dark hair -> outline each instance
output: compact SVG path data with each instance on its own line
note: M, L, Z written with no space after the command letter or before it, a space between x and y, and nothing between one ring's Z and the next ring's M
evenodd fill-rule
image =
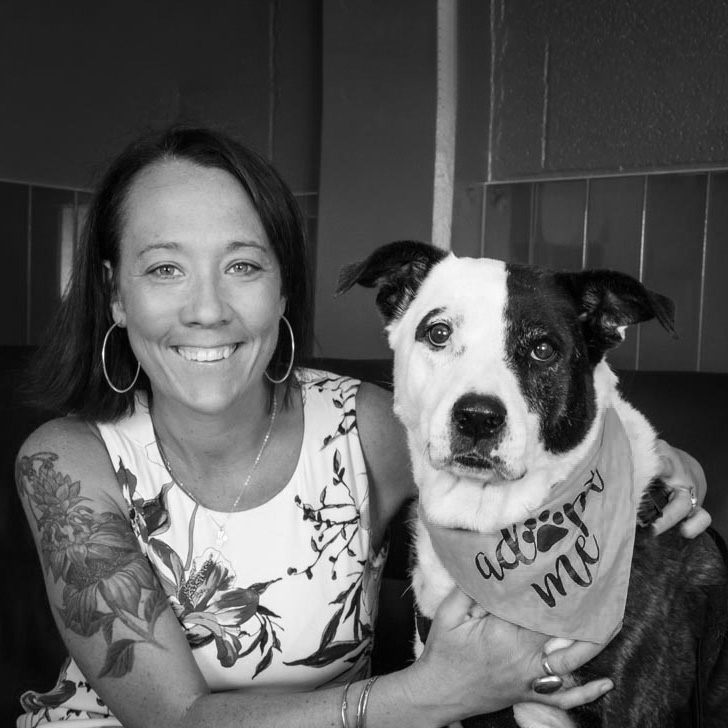
M92 201L76 254L68 288L55 319L36 355L31 370L30 392L32 402L45 411L60 414L72 413L91 420L112 421L134 410L134 391L140 389L150 393L149 379L142 370L133 389L123 395L112 391L104 377L101 361L101 351L104 337L112 323L110 305L113 286L105 272L102 261L109 261L116 270L126 200L131 186L141 172L152 164L168 159L186 160L203 167L221 169L236 178L251 198L280 266L283 292L287 299L286 315L293 330L296 346L295 366L309 352L311 300L304 227L299 207L289 188L269 162L260 155L222 134L208 129L174 127L165 131L143 137L130 145L113 161L103 178ZM116 328L110 335L106 350L107 371L112 381L120 388L126 387L134 378L138 366L124 330ZM281 323L278 340L268 371L271 377L278 379L286 372L290 358L290 339L285 324Z

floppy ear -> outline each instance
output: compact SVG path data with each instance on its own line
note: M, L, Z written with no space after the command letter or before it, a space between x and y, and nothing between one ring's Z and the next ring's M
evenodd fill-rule
M591 348L595 349L599 357L608 349L618 345L624 340L623 327L656 318L665 330L677 338L674 326L674 303L670 298L647 289L635 278L619 272L608 270L588 270L578 273L556 273L556 279L574 296L580 311L580 318L587 332L587 339Z
M366 260L344 266L340 271L336 295L346 292L356 284L371 288L378 287L376 303L382 316L387 324L402 315L432 267L449 254L445 251L425 243L414 241L397 241L377 248Z

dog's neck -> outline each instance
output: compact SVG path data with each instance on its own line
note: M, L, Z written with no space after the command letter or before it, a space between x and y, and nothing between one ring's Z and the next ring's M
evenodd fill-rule
M419 515L427 530L431 544L440 561L458 585L488 611L517 624L560 637L605 642L618 626L624 614L636 520L636 503L630 447L625 429L614 408L608 407L598 422L597 438L569 478L553 485L548 500L526 518L493 532L475 532L462 529L444 528L432 523L422 502Z

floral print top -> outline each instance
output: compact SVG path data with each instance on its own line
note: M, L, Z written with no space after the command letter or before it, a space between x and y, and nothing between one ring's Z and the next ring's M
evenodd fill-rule
M206 509L173 483L158 451L146 400L139 397L135 414L114 424L98 424L117 474L135 533L181 625L201 671L213 691L240 688L267 692L308 690L361 678L368 674L379 584L386 551L371 553L368 481L356 423L356 397L359 381L304 368L297 372L304 404L304 438L298 462L291 481L269 501L254 509L227 514ZM118 725L72 661L67 661L55 690L45 694L27 692L21 700L27 713L18 720L18 726L51 725L57 721L87 719L82 725ZM218 538L223 524L226 538Z

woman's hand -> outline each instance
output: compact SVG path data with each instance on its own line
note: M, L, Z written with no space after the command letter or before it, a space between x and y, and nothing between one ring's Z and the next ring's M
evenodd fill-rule
M711 523L711 516L702 506L707 490L705 475L699 463L687 453L671 446L663 440L658 440L656 449L662 465L662 471L659 476L671 490L670 499L661 516L653 524L656 533L664 532L680 522L681 533L688 538L694 538L705 530Z
M413 701L426 705L430 702L446 712L440 716L446 723L472 715L493 712L521 702L536 702L564 709L572 708L595 700L613 687L609 679L597 680L578 687L566 687L549 695L540 695L534 692L532 686L534 679L545 676L541 661L548 637L504 621L493 615L480 616L481 608L456 587L441 604L434 619L423 654L409 670L413 672L410 687ZM574 642L571 646L549 653L549 665L556 674L565 675L593 658L605 646L584 642Z

